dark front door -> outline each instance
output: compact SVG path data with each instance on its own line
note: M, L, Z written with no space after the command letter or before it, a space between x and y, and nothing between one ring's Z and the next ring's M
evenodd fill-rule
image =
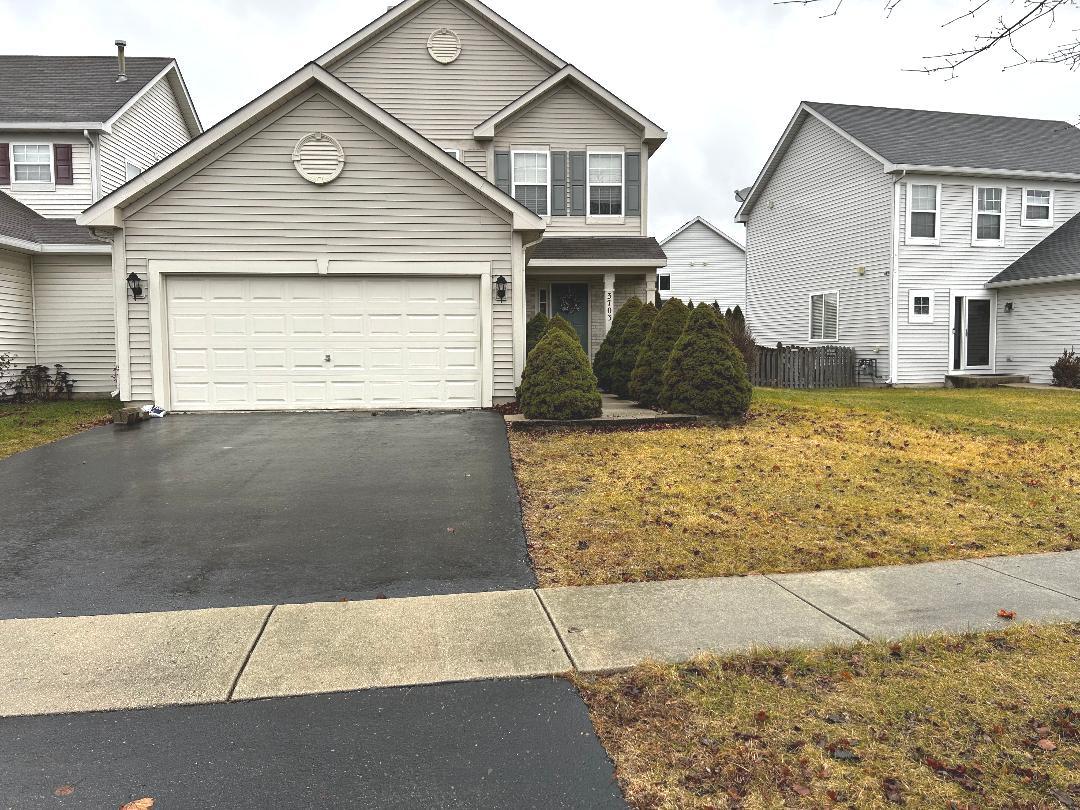
M969 298L967 304L966 367L981 367L990 365L991 309L991 301L987 299Z
M576 331L583 346L588 351L589 324L588 301L588 284L581 284L553 283L551 287L551 295L553 315L558 315L569 321Z

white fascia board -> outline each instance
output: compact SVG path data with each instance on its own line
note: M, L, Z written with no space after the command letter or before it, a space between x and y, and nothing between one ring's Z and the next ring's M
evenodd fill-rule
M365 44L378 38L434 0L404 0L390 8L382 15L317 58L315 63L325 68L331 66ZM490 25L530 52L539 59L557 70L565 66L565 62L494 11L476 0L452 0L455 4L463 5Z
M1000 282L989 282L984 286L992 289L1035 285L1039 284L1069 282L1072 281L1080 281L1080 272L1054 276L1002 281Z
M627 104L610 91L572 65L568 65L528 91L474 128L474 137L479 140L492 140L498 127L541 99L560 85L571 81L597 100L643 129L643 140L656 145L653 150L666 140L668 133L645 116Z
M667 260L653 259L638 259L634 260L616 259L593 259L589 260L575 259L530 259L527 263L527 269L540 268L614 268L622 267L631 268L659 268L667 266Z
M0 121L0 130L36 131L40 132L55 131L74 131L81 132L85 130L94 131L108 131L108 126L103 122L6 122Z
M107 244L97 245L63 244L49 244L30 241L0 235L0 245L29 253L41 254L45 253L54 254L107 254L111 252L111 246Z
M993 169L973 167L963 167L941 166L910 164L886 164L886 173L912 173L934 175L957 176L970 176L1006 179L1010 178L1052 181L1080 182L1080 174L1076 173Z
M686 223L664 239L659 243L662 247L669 242L674 239L694 224L700 224L712 231L719 236L741 251L745 253L745 246L738 241L715 226L703 217L697 216Z

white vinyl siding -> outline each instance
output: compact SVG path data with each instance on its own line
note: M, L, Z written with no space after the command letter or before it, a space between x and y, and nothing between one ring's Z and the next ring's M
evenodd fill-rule
M842 309L840 344L854 348L858 356L876 359L879 375L888 376L892 183L877 161L813 117L808 117L796 134L750 215L747 236L747 318L758 342L763 345L787 344L806 345L810 334L808 292L838 291Z
M40 255L33 258L33 268L37 353L38 362L49 367L61 363L76 382L75 393L108 393L115 389L113 375L116 364L115 317L110 257L106 255Z
M126 235L128 269L145 275L150 260L163 259L200 261L318 259L408 263L423 262L490 262L492 278L504 275L512 285L511 230L504 214L497 214L317 91L310 91L245 132L221 155L196 167L188 177L127 217ZM317 186L304 181L294 170L291 151L298 140L314 130L329 133L341 143L347 158L341 176L327 186ZM513 397L514 386L512 289L508 289L506 302L493 304L494 397ZM132 398L142 401L151 397L151 352L147 300L129 304Z
M30 261L28 257L21 254L0 250L0 354L12 354L14 364L12 373L16 374L19 369L34 363L36 358L34 328L33 288Z
M696 222L662 245L668 260L668 266L659 270L657 274L670 276L671 288L661 293L662 298L678 297L684 301L718 303L724 310L738 306L746 310L746 252L700 222Z
M998 289L997 294L997 372L1028 375L1033 383L1051 383L1050 367L1067 348L1080 352L1080 282L1036 284ZM1011 312L1005 312L1005 306L1010 303L1014 306Z
M73 219L93 202L92 179L89 142L80 135L68 134L61 135L41 134L8 131L0 133L0 142L15 144L72 144L73 183L57 185L50 181L45 184L28 184L0 185L1 190L45 217Z
M103 133L100 137L101 190L103 196L116 189L128 179L127 163L131 163L141 171L153 165L190 140L192 134L180 111L174 92L167 78L162 78L114 122L111 133Z
M497 33L452 0L437 0L406 19L386 34L330 68L332 73L399 119L434 141L471 139L474 127L550 76L555 71ZM441 27L451 28L460 36L462 48L459 58L449 65L438 64L427 52L427 42L431 33Z

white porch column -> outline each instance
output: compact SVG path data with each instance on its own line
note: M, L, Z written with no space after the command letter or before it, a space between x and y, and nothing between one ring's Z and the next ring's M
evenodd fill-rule
M615 273L604 273L604 321L603 336L606 336L610 330L614 316L614 295Z
M645 303L655 303L656 289L656 282L657 274L655 270L651 270L646 273L646 299Z

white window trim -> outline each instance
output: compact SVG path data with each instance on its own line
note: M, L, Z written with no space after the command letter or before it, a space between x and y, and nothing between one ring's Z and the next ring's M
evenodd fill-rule
M840 339L840 294L838 289L814 292L808 295L808 342L825 344L838 343ZM824 337L824 310L822 314L823 337L819 338L813 338L813 316L814 298L820 296L824 297L831 294L836 296L836 333L834 337L830 338Z
M1055 194L1054 189L1045 187L1033 186L1027 186L1022 189L1021 204L1020 214L1022 227L1037 227L1044 228L1053 227L1054 217ZM1028 219L1026 215L1027 206L1026 201L1028 191L1046 191L1050 193L1049 206L1049 216L1047 220L1038 219L1034 220Z
M443 148L443 151L452 157L456 160L461 161L461 150L454 148Z
M1005 245L1006 221L1005 217L1007 206L1007 190L1006 186L986 185L974 185L972 192L972 213L971 246L985 246L1000 247ZM978 198L980 189L997 189L1001 191L1001 211L998 215L1000 224L998 239L979 239L977 235L978 217L980 213L978 206Z
M933 324L935 315L935 295L933 290L919 289L909 290L908 303L908 320L909 324ZM928 298L930 307L929 314L919 314L915 313L915 299L919 297L924 297Z
M54 145L51 141L47 142L41 141L14 141L9 144L10 187L14 190L35 191L55 191L56 183L55 158ZM49 146L49 168L51 180L47 182L41 181L19 181L15 180L16 171L15 167L14 150L16 146Z
M525 149L511 150L510 155L511 195L516 201L515 156L519 154L541 154L546 155L547 161L547 213L536 215L543 218L545 222L550 222L551 210L551 189L552 171L551 154L550 149Z
M124 158L125 182L132 180L140 174L145 171L145 168L138 162L130 158ZM129 176L128 167L134 167L137 171Z
M598 149L591 151L587 151L586 172L586 203L585 212L587 221L614 222L625 222L626 203L625 152L611 149ZM593 184L590 180L591 170L591 161L593 156L610 156L619 155L621 162L621 180L620 184L621 198L621 213L616 215L609 215L591 214L591 192ZM600 185L612 185L610 184L596 184Z
M907 185L906 220L906 244L919 245L939 245L941 234L941 214L942 198L941 193L942 187L941 183L909 181ZM912 190L916 186L936 186L935 233L934 238L912 236Z

